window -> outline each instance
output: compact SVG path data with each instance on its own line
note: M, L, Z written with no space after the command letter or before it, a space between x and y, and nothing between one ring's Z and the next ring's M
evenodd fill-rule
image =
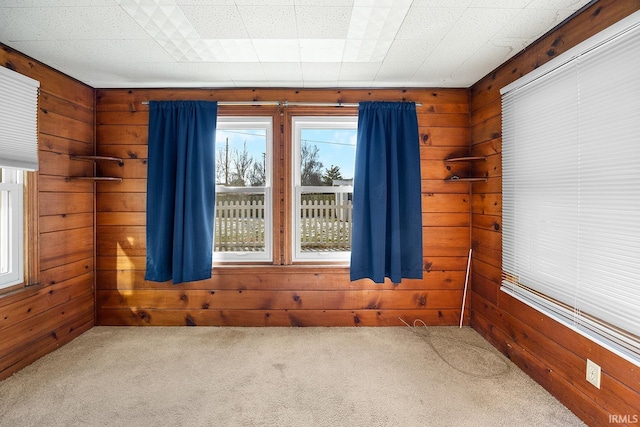
M314 116L312 117L293 117L292 170L293 193L292 214L294 231L292 235L293 261L349 261L351 242L353 175L355 164L355 150L357 130L357 116L341 117Z
M25 228L24 210L25 202L25 171L34 171L38 169L38 130L37 123L39 82L0 65L0 289L5 289L24 282L25 258L24 250ZM33 208L30 203L27 209L29 213ZM30 248L30 253L35 249Z
M1 168L0 173L0 289L9 287L23 282L24 278L23 224L23 195L24 191L23 172L15 169Z
M637 136L640 132L640 81L636 73L640 64L640 13L635 13L502 90L503 100L503 290L640 366L640 294L638 287L640 280L640 168L640 146Z
M216 208L214 234L214 261L231 262L272 261L272 156L273 134L271 117L230 117L220 116L217 121L216 142Z

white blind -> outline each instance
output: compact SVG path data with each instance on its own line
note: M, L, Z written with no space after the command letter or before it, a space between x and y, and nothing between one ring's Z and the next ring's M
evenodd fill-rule
M640 13L636 13L571 50L530 75L502 89L503 174L503 290L548 314L640 366L640 73Z
M38 169L38 130L37 125L38 103L38 94L39 82L4 67L0 66L0 167L6 167L34 171Z

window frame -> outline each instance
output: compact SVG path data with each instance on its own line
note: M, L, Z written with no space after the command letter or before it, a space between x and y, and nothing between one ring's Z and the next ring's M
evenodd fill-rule
M0 260L7 270L4 274L0 271L0 292L15 287L25 282L25 178L25 174L22 170L10 168L0 168L2 179L0 183L0 192L5 193L0 196L3 200L0 206L0 224L0 228L6 225L9 238L7 238L7 233L2 233L0 245L6 246L6 252L7 259Z
M214 233L214 247L212 251L214 265L237 263L247 263L252 264L269 263L273 262L273 248L274 244L273 221L274 212L273 197L273 169L274 123L272 115L219 115L217 121L216 130L229 130L241 128L248 129L265 129L266 133L265 162L265 186L232 187L216 185L216 201L218 194L246 193L251 194L264 194L264 217L265 252L237 251L219 252L215 251L215 229ZM221 141L216 141L217 146Z
M290 243L291 258L293 263L306 263L310 262L326 264L341 264L348 265L350 261L351 251L324 251L302 252L300 241L301 220L298 209L301 205L301 195L306 192L341 193L353 193L353 185L336 187L324 186L301 186L301 139L303 129L352 129L357 131L358 114L354 115L308 115L292 116L291 121L291 192L291 208L290 212L291 218Z

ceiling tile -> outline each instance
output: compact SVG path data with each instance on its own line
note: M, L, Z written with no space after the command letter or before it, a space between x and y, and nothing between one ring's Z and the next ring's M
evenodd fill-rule
M296 6L296 23L298 31L297 36L302 39L318 38L321 39L345 39L349 30L349 24L351 17L351 8L345 7L328 7L324 6L320 7L312 6Z
M344 56L343 57L343 61L348 62L382 62L391 46L393 40L372 40L367 39L363 40L346 40Z
M107 7L72 7L30 8L0 8L0 35L3 41L63 40L76 39L122 39L125 33L129 39L143 39L149 37L144 30L131 19L118 5Z
M448 0L414 0L412 4L413 7L439 8L466 8L475 0L454 0L456 1Z
M243 22L250 37L256 39L293 39L298 37L296 25L296 21L295 10L293 6L244 6L237 6Z
M354 5L354 0L323 0L320 3L318 0L294 0L295 6L318 6L319 2L322 6L331 7L350 7Z
M343 61L348 62L372 62L371 59L374 55L376 48L377 40L368 40L358 39L354 40L348 39L345 43Z
M405 8L409 7L413 0L354 0L354 6L365 7L391 8Z
M157 6L153 4L141 3L131 3L124 0L115 0L119 1L124 10L153 38L169 40L172 39L197 39L199 36L180 8L176 5L171 5Z
M301 63L302 69L304 87L334 87L338 85L340 70L340 63Z
M2 4L1 7L16 7L20 8L43 7L72 7L95 6L114 6L114 0L2 0Z
M139 7L147 9L156 9L160 7L169 6L175 6L176 4L175 0L113 0L124 8L130 8Z
M260 62L300 62L300 58L299 41L296 39L254 39L253 42L254 48Z
M520 50L521 47L517 41L513 46L505 44L501 46L491 42L489 42L474 51L475 52L455 70L450 74L454 80L461 80L472 83L477 81L485 75L482 70L486 70L494 64L501 64Z
M222 6L184 6L181 8L187 18L191 23L200 37L204 39L216 39L214 38L228 39L249 38L248 33L245 27L239 11L235 5L224 5Z
M532 0L474 0L468 7L475 8L495 8L499 9L504 8L504 9L508 8L521 9L526 7Z
M180 5L191 6L225 6L236 5L237 2L234 0L174 0L176 4Z
M368 61L374 62L378 62L383 61L389 50L393 42L393 39L381 39L377 41L374 50Z
M274 6L292 6L295 4L294 0L235 0L235 4L244 6L248 5L255 6L265 6L269 7Z
M44 56L54 58L59 63L73 62L78 63L87 62L97 69L104 63L111 64L158 62L175 62L172 57L152 40L107 40L97 43L92 40L73 40L62 43L54 41L19 42L14 44L18 50L34 53L40 58ZM133 56L128 53L134 48L138 50L138 54Z
M360 62L343 62L340 68L340 74L339 79L341 86L352 84L355 88L357 82L368 82L364 85L368 87L376 76L380 67L381 63L367 62L368 63Z
M533 9L526 12L522 11L501 28L494 36L498 38L504 37L507 38L526 38L532 41L538 38L547 32L551 28L559 24L573 12L565 10L550 14L548 10Z
M412 78L412 81L421 81L425 80L442 85L453 82L451 75L454 71L458 69L470 53L463 55L451 55L448 45L435 49L427 58L419 68ZM451 49L455 49L464 43L460 41L460 45L451 45Z
M222 68L224 71L234 83L235 86L243 86L245 82L262 82L266 81L266 78L260 63L254 63L250 64L244 63L221 63Z
M455 23L447 35L446 39L463 39L473 43L484 42L488 40L508 23L512 19L519 14L519 10L515 9L492 9L468 8Z
M301 66L299 62L290 62L288 63L262 63L262 68L266 79L270 85L275 87L288 86L297 86L296 82L301 82L303 79Z
M412 6L409 10L405 19L400 28L396 37L397 39L438 41L451 31L454 25L460 18L466 9L462 8L429 8Z
M360 0L355 3L349 27L348 38L348 44L345 50L344 61L367 61L378 62L384 59L410 7L410 1L400 0Z
M380 37L384 23L388 16L389 12L389 8L354 7L351 17L348 34L348 38L351 40L368 39L376 39Z
M300 60L303 62L317 63L318 62L342 62L346 39L330 39L326 40L318 39L299 39L300 55Z
M389 49L384 59L384 62L403 62L407 64L420 65L437 46L437 42L428 40L395 40Z
M417 71L421 64L401 62L388 62L384 61L375 77L375 81L387 82L398 81L405 81L410 79Z
M183 86L247 87L277 85L313 87L332 86L398 87L415 86L467 87L486 74L586 4L589 0L222 0L0 0L0 38L1 42L95 87L116 86L122 87Z
M221 62L258 62L258 57L255 51L253 43L250 39L214 39L212 40L204 40L215 57L215 60Z
M592 0L533 0L525 7L528 9L544 9L553 10L568 9L577 10L589 3Z
M198 87L209 87L228 86L230 79L221 64L211 63L153 63L123 64L118 66L104 67L98 70L85 70L84 72L94 79L87 82L91 85L100 83L100 87L107 88L111 87L116 88L130 87L134 88L145 87ZM129 79L126 84L122 84L122 76L124 72ZM150 78L159 83L149 84Z

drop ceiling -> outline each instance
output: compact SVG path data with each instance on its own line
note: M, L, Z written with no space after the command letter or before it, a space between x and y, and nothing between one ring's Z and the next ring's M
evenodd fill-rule
M591 1L585 0L0 0L0 42L96 88L190 87L468 87Z

